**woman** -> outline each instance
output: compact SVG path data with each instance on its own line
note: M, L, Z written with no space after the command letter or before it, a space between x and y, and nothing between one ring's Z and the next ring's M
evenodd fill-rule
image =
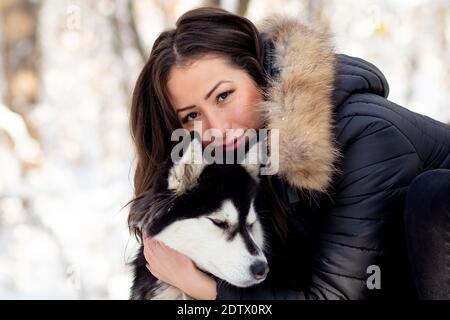
M447 282L445 245L442 234L449 233L450 129L446 125L410 111L387 100L388 84L382 73L373 65L361 59L334 53L329 36L323 32L311 29L291 18L280 16L268 18L257 28L247 19L216 8L199 8L185 13L177 22L176 29L164 31L156 40L135 87L130 117L131 130L137 153L137 166L135 174L135 196L139 195L150 188L156 167L170 154L172 130L182 127L193 131L194 121L200 121L204 130L251 129L266 128L279 130L279 170L276 176L265 178L264 183L272 210L271 215L274 239L270 277L259 285L248 288L237 288L212 278L197 269L188 258L161 243L144 236L145 254L149 271L160 280L179 288L195 299L358 299L399 297L415 297L430 298L449 297L447 284L436 287L432 284ZM431 213L439 223L425 225ZM225 137L228 145L233 144L236 136ZM427 202L436 204L433 210L426 206ZM431 269L440 264L439 273Z

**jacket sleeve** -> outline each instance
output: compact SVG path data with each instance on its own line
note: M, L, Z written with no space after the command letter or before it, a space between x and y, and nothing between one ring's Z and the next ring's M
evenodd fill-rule
M398 233L398 225L394 226L393 221L402 218L402 201L406 188L419 169L420 160L413 146L401 129L384 119L363 115L353 115L339 122L337 130L340 142L344 141L345 146L341 150L343 156L341 162L341 174L336 180L333 197L333 205L325 215L319 229L314 256L310 287L301 292L279 287L267 280L260 284L249 288L238 288L230 285L221 280L217 284L217 300L228 299L232 300L275 299L304 300L315 299L367 299L371 293L366 283L372 272L369 266L378 266L383 275L385 257L396 250L394 242L390 237L391 231Z

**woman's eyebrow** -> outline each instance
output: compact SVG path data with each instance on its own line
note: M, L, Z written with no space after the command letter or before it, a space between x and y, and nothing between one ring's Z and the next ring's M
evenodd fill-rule
M207 100L220 84L230 82L230 83L233 81L227 80L221 80L205 95L204 100ZM188 106L181 108L177 110L177 114L185 110L195 107L195 105L192 105Z
M232 82L228 80L222 80L218 82L206 95L204 99L205 100L207 100L214 91L220 84L228 82Z

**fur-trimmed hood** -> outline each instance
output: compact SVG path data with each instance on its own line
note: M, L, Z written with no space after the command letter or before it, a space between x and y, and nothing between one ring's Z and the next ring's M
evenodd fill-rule
M279 129L279 167L278 176L294 187L305 190L326 192L330 186L340 153L336 144L333 130L335 118L334 111L352 92L364 90L387 96L388 88L386 80L380 71L373 65L361 59L335 54L330 34L323 28L311 28L304 25L296 19L282 15L275 15L261 21L257 26L264 40L264 62L266 71L271 77L267 91L267 97L260 107L266 121L268 129ZM345 73L340 74L341 66L349 63L364 74L358 79L350 81ZM346 60L356 59L353 63Z

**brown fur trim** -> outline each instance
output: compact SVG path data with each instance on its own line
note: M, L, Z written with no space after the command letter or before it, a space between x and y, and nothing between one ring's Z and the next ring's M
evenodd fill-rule
M279 176L295 187L312 191L326 192L330 184L335 167L334 163L339 154L334 142L335 138L332 131L333 125L333 113L332 96L335 73L335 56L330 36L321 28L310 28L300 23L297 19L280 15L276 15L265 19L258 26L259 31L269 33L274 43L274 61L275 67L280 68L279 80L271 81L268 91L268 99L260 105L267 124L267 129L279 129Z

